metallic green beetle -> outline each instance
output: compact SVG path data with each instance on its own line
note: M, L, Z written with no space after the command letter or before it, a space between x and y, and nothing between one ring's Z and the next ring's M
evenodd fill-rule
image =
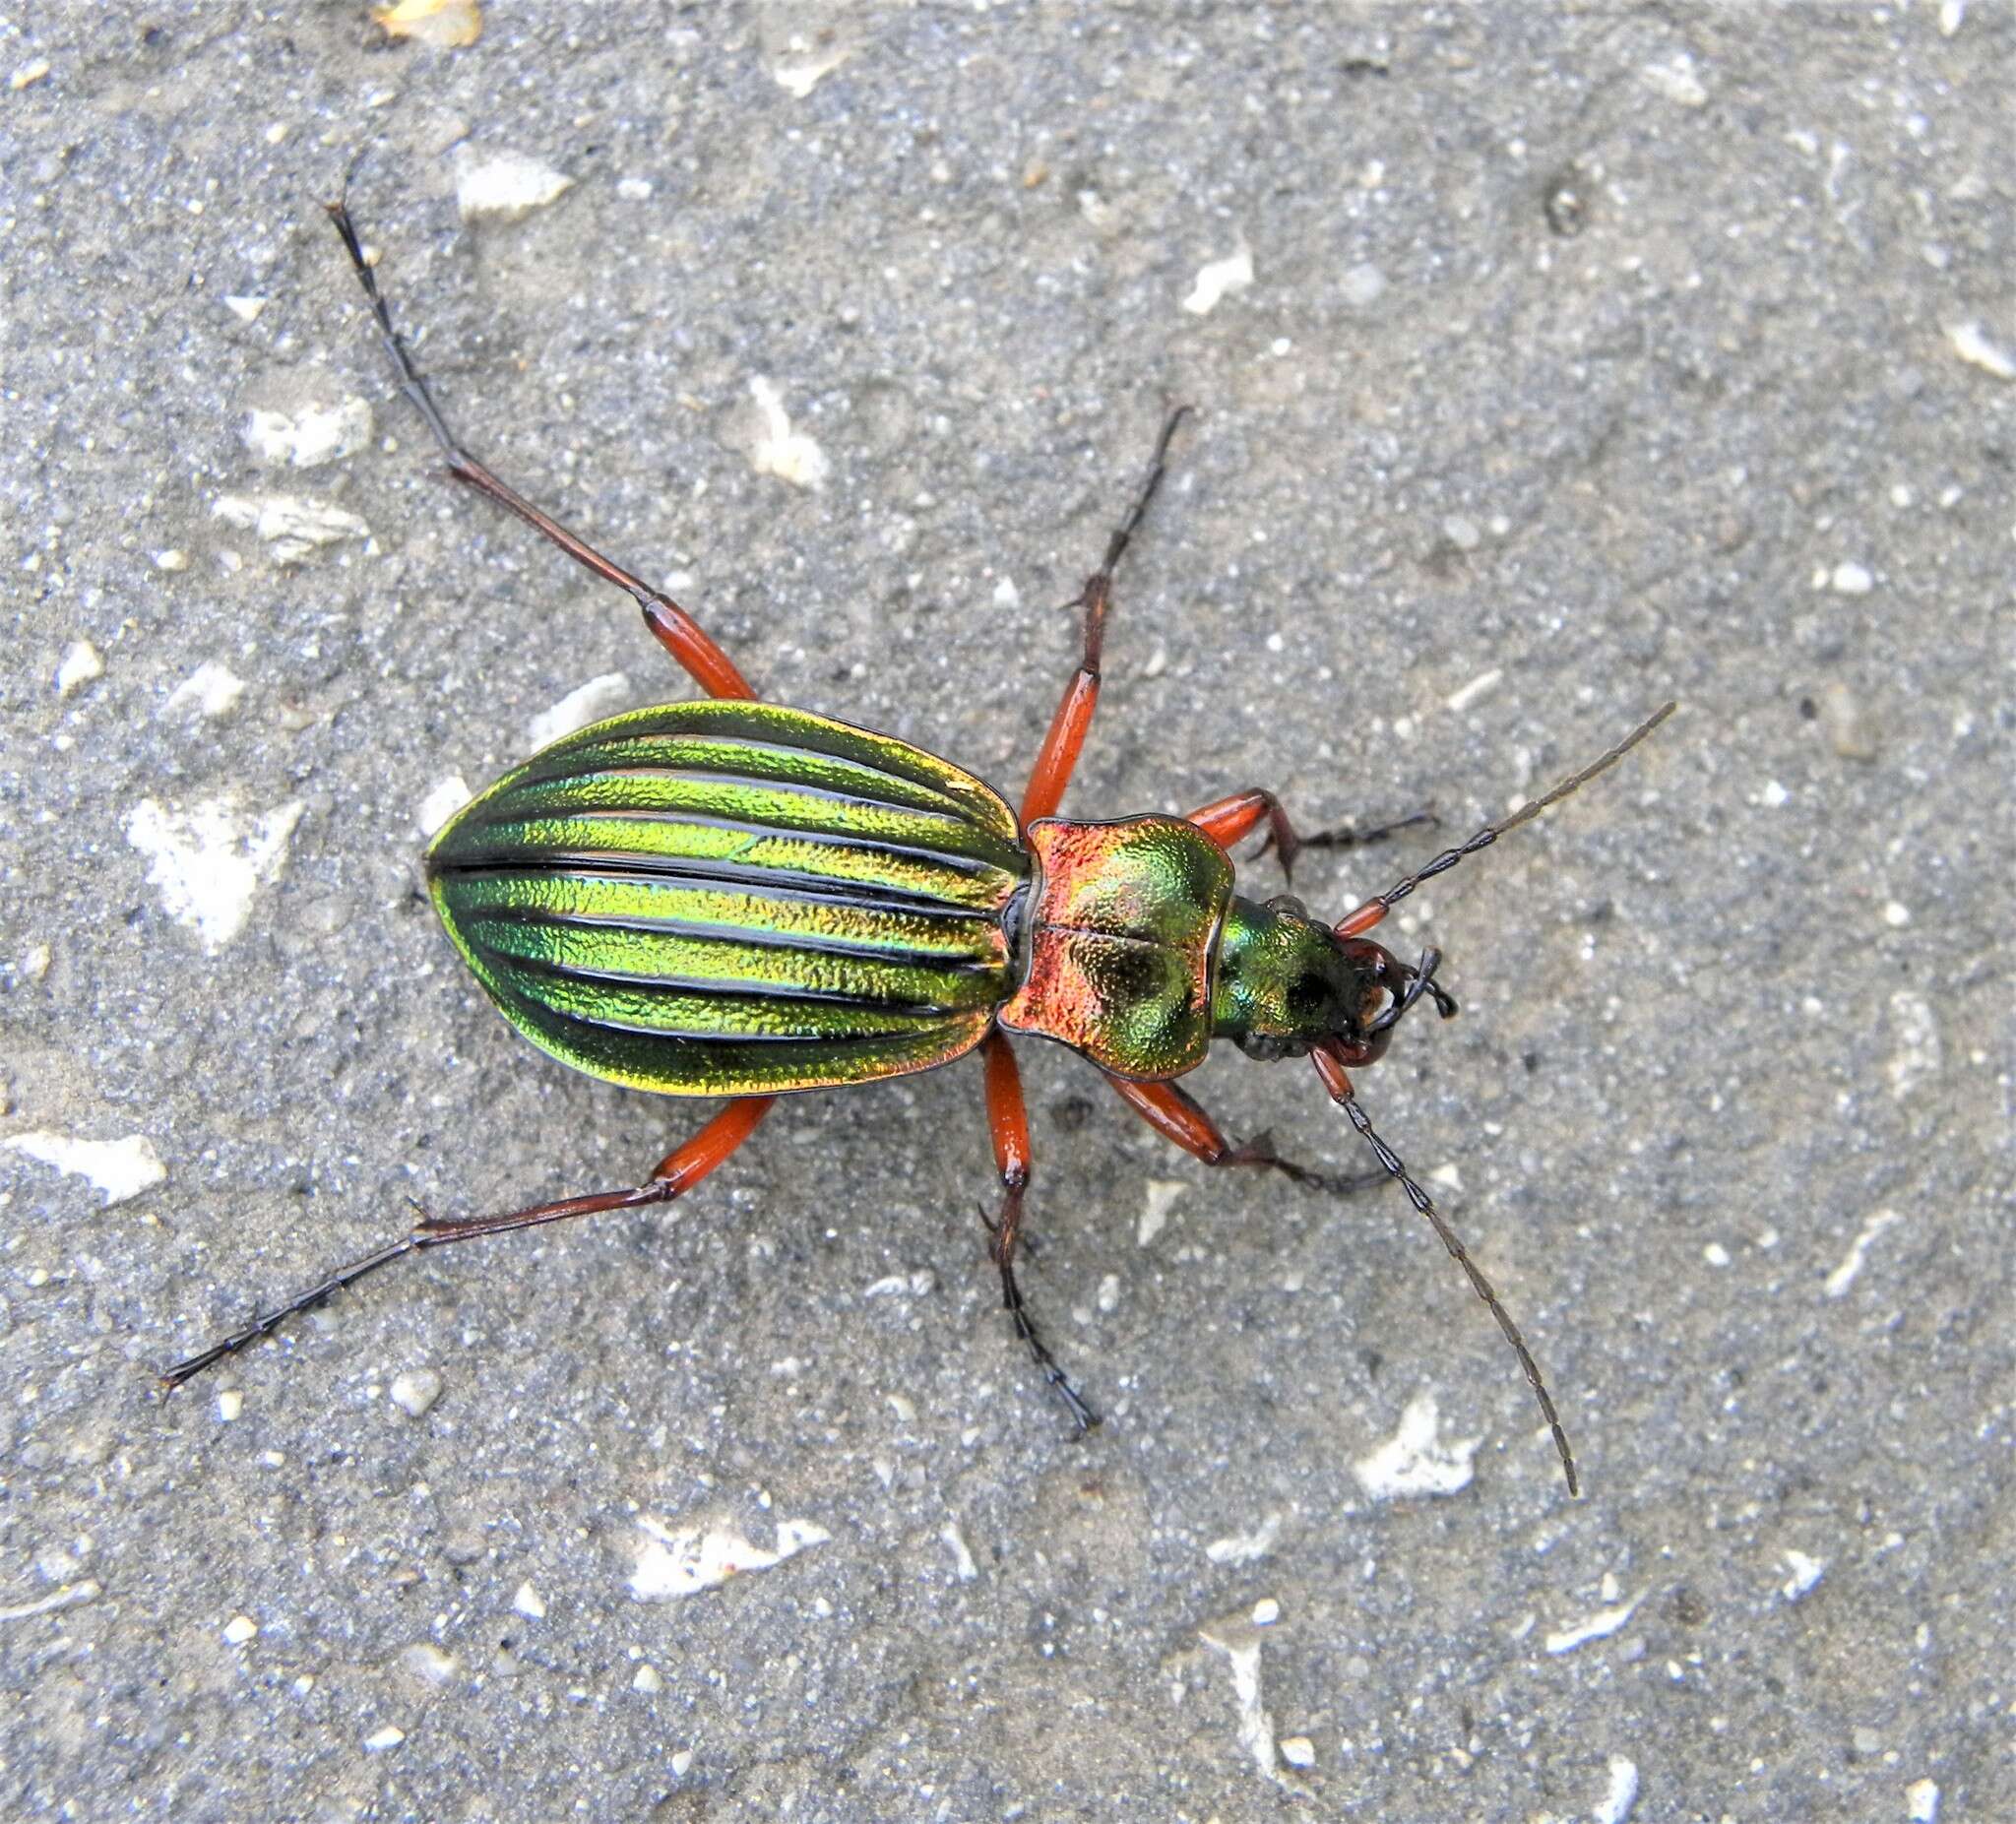
M445 452L451 475L505 507L638 601L651 630L711 697L615 717L558 740L476 796L438 834L426 857L431 898L455 946L503 1015L535 1044L575 1069L643 1091L732 1100L638 1186L474 1219L421 1222L410 1232L167 1371L172 1387L386 1263L425 1247L679 1196L732 1153L781 1094L859 1084L983 1054L989 1125L1004 1196L990 1238L1006 1310L1081 1428L1099 1422L1036 1333L1013 1270L1030 1164L1028 1125L1009 1032L1046 1037L1077 1048L1157 1130L1209 1164L1269 1165L1304 1183L1319 1179L1257 1142L1234 1146L1175 1082L1224 1038L1258 1057L1310 1055L1331 1094L1457 1259L1510 1340L1541 1403L1573 1491L1574 1460L1538 1369L1502 1304L1419 1185L1370 1126L1346 1072L1379 1058L1397 1022L1424 995L1453 1015L1432 947L1412 967L1364 936L1400 899L1606 770L1670 713L1670 704L1594 764L1330 925L1285 895L1262 904L1237 895L1230 847L1262 826L1287 870L1302 848L1369 841L1390 831L1296 833L1272 792L1248 789L1182 817L1145 816L1093 824L1054 817L1095 711L1111 579L1157 489L1181 409L1166 419L1144 486L1082 593L1084 649L1017 811L974 775L902 741L798 710L759 702L732 662L680 607L583 543L459 447L406 351L344 205L330 207L402 385Z

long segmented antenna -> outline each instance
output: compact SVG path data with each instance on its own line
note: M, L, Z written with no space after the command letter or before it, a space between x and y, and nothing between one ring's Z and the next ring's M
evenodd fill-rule
M1465 858L1494 844L1503 835L1536 817L1612 767L1674 713L1677 703L1670 700L1622 740L1590 765L1558 783L1544 794L1520 806L1506 817L1484 827L1460 846L1445 850L1383 894L1371 898L1335 925L1338 936L1356 936L1376 925L1392 907L1425 882L1449 870Z
M1546 1421L1561 1462L1570 1496L1579 1496L1579 1480L1569 1442L1540 1369L1510 1314L1458 1236L1396 1153L1380 1138L1357 1101L1342 1061L1336 1053L1319 1044L1310 1054L1329 1095L1345 1111L1391 1177L1397 1181L1465 1273L1474 1290L1489 1309L1517 1356Z

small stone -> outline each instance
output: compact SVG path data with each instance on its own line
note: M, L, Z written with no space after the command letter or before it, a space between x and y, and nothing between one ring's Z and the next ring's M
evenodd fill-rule
M296 413L252 409L241 430L241 439L254 458L269 465L305 469L321 466L355 453L370 440L374 421L370 403L354 395L330 406L310 405Z
M296 564L321 547L346 539L369 538L370 530L365 520L342 508L288 494L249 496L223 494L213 504L212 515L238 529L250 531L268 545L274 562L283 566Z
M1571 238L1581 233L1588 222L1588 205L1585 182L1573 168L1559 172L1550 182L1544 197L1543 209L1550 230L1561 238Z
M1388 282L1381 268L1372 263L1358 263L1346 270L1340 282L1341 292L1347 305L1355 309L1364 309L1375 303L1388 287Z
M191 709L204 718L214 720L222 718L230 712L244 692L245 683L220 662L209 660L199 665L193 673L172 690L165 701L164 710Z
M421 1641L409 1646L401 1656L401 1665L413 1676L430 1685L441 1686L449 1682L458 1667L455 1658L430 1642Z
M251 1641L259 1632L258 1624L249 1617L239 1613L224 1624L222 1634L227 1643L234 1646L241 1646Z
M424 796L415 812L415 822L422 836L432 839L453 816L472 800L472 792L458 773L440 781Z
M154 561L158 569L166 573L179 573L187 570L190 561L186 552L178 548L170 548L154 553Z
M1146 1206L1137 1224L1137 1244L1146 1248L1166 1225L1170 1206L1187 1187L1186 1181L1148 1179L1145 1184Z
M663 1687L662 1678L654 1667L647 1663L639 1666L631 1681L633 1689L648 1695L658 1694Z
M1625 1824L1635 1807L1640 1788L1640 1777L1636 1764L1626 1756L1611 1753L1607 1760L1608 1781L1604 1798L1591 1813L1594 1824Z
M240 1416L243 1409L243 1393L234 1389L220 1393L217 1400L217 1414L220 1422L232 1422Z
M528 1580L521 1583L514 1596L512 1605L517 1612L531 1619L541 1619L547 1614L546 1604Z
M2016 379L2016 359L1990 341L1979 323L1965 322L1951 325L1947 331L1948 340L1958 357L1998 379L2006 381Z
M748 453L752 468L760 474L772 474L798 487L815 491L823 486L830 472L830 463L814 437L794 428L785 408L783 392L769 378L759 375L750 377L749 391L757 409L758 427Z
M1878 750L1877 738L1868 714L1860 700L1847 684L1839 680L1830 680L1816 693L1820 721L1834 752L1842 758L1863 761L1875 760Z
M1187 313L1200 316L1209 314L1226 296L1246 289L1253 283L1255 275L1250 251L1240 248L1228 256L1206 264L1198 269L1191 292L1182 300L1182 309Z
M1640 73L1642 81L1655 92L1683 107L1696 108L1704 106L1708 98L1708 93L1696 74L1692 56L1681 50L1663 62L1645 66Z
M549 205L574 184L574 179L537 159L508 151L480 157L462 147L457 162L456 181L458 206L464 220L517 221L535 210Z
M479 0L396 0L395 4L374 7L371 19L392 39L409 38L436 49L455 49L472 45L480 38L482 27Z
M134 1134L117 1141L86 1141L43 1129L12 1136L3 1145L65 1173L86 1177L100 1192L104 1208L127 1202L166 1179L167 1173L148 1137Z
M770 70L773 80L798 99L804 99L824 78L843 65L852 54L852 46L843 43L830 43L821 51L811 52L803 38L793 37L789 48L794 54L790 59L777 64Z
M1282 1758L1289 1766L1303 1769L1313 1766L1315 1759L1314 1743L1307 1736L1295 1735L1282 1738L1278 1744Z
M387 1725L364 1738L363 1745L366 1752L375 1753L387 1751L401 1744L405 1738L405 1732L395 1726Z
M1361 1488L1377 1501L1392 1501L1404 1495L1453 1495L1467 1488L1476 1471L1472 1463L1482 1437L1442 1437L1440 1412L1431 1393L1418 1393L1401 1416L1397 1433L1350 1466Z
M1782 1555L1792 1575L1781 1587L1781 1594L1787 1603L1796 1603L1801 1600L1816 1587L1824 1575L1825 1561L1814 1558L1795 1548L1788 1548Z
M1446 706L1452 713L1463 714L1497 687L1503 676L1502 667L1491 667L1468 681L1445 699Z
M87 639L71 643L66 649L57 668L55 680L59 698L66 698L82 686L102 676L105 668L102 659L94 645Z
M598 674L527 722L526 742L535 751L612 715L630 701L630 685L626 673Z
M51 74L51 64L45 59L37 58L19 66L12 74L9 80L10 90L19 93L44 80Z
M1835 593L1853 596L1868 595L1873 587L1873 576L1867 568L1857 562L1845 561L1836 565L1831 573L1830 584Z
M389 1392L392 1401L410 1416L417 1417L425 1414L438 1399L443 1389L441 1376L430 1368L402 1372L393 1378Z

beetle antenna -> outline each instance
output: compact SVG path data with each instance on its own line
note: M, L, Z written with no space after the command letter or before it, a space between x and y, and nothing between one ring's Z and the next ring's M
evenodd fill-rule
M1590 765L1564 779L1540 797L1527 802L1503 818L1484 827L1461 845L1445 850L1382 894L1365 902L1334 927L1340 936L1356 936L1379 922L1392 907L1425 882L1453 868L1459 861L1494 844L1498 839L1573 793L1616 764L1674 713L1678 704L1670 700L1623 739Z
M1510 1314L1459 1237L1393 1149L1376 1133L1355 1095L1338 1054L1319 1044L1310 1054L1328 1091L1371 1148L1388 1174L1397 1181L1465 1273L1478 1296L1485 1303L1517 1356L1551 1432L1571 1496L1579 1495L1579 1482L1571 1447L1540 1369Z

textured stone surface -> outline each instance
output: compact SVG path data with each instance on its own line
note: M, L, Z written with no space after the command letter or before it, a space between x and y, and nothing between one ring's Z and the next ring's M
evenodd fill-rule
M1320 1816L1757 1819L2011 1816L2010 603L2015 328L2006 7L1172 9L496 8L472 49L386 48L357 5L32 8L7 27L0 110L0 515L11 660L0 677L0 1132L150 1144L168 1176L129 1202L1 1146L0 1808L17 1817L1250 1819L1304 1792ZM630 1181L704 1113L575 1079L515 1041L460 972L415 888L421 816L519 758L528 723L594 679L683 695L626 602L436 476L318 207L360 153L351 200L452 420L507 476L688 601L771 695L919 740L1016 790L1076 653L1070 598L1133 486L1166 399L1200 408L1118 594L1105 700L1070 808L1170 811L1268 783L1311 823L1436 807L1456 834L1592 755L1670 693L1685 713L1620 775L1419 896L1395 942L1441 944L1462 1019L1413 1018L1363 1096L1497 1280L1551 1376L1590 1484L1572 1505L1501 1339L1396 1192L1330 1198L1172 1156L1068 1054L1025 1045L1039 1162L1029 1291L1107 1426L1073 1444L997 1312L975 1201L990 1192L976 1067L789 1105L691 1203L410 1262L162 1405L149 1372L407 1222ZM1228 1056L1193 1080L1229 1128L1337 1171L1365 1162L1305 1067ZM309 469L263 464L247 424L369 403L373 441ZM457 169L511 154L572 180L518 220L461 220ZM1311 854L1296 890L1342 912L1404 857ZM178 917L132 822L148 802L218 918Z

